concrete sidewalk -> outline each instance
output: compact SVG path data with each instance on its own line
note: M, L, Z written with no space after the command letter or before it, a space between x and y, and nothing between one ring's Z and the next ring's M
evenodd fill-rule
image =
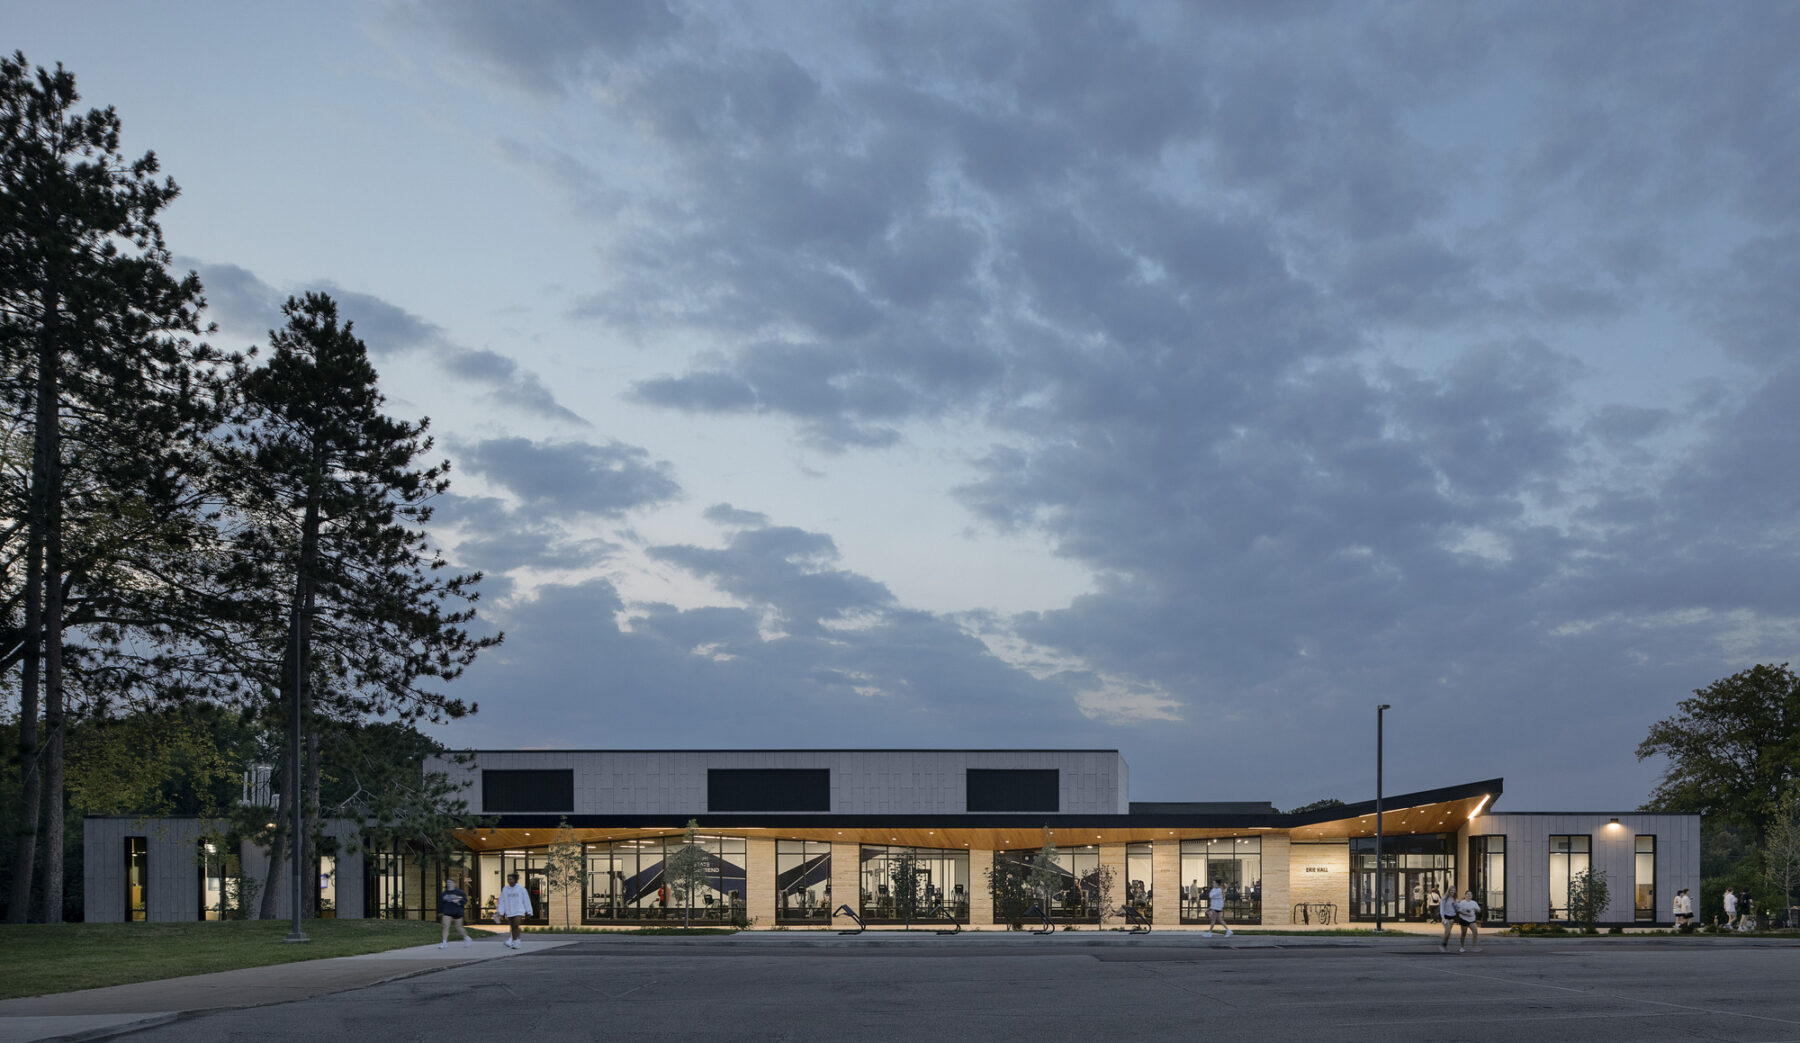
M440 950L435 944L363 955L310 960L178 978L0 1001L0 1043L23 1043L27 1041L99 1039L122 1032L169 1022L189 1013L218 1009L263 1006L352 990L457 966L550 949L576 941L576 937L526 934L518 951L505 947L498 938L484 939L466 947L459 940Z

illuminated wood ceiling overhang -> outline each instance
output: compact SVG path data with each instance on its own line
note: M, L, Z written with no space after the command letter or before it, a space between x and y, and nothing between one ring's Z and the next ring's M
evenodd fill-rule
M593 843L680 836L689 817L697 821L703 835L891 845L925 848L1013 850L1040 847L1047 829L1058 847L1284 834L1298 841L1332 840L1375 835L1374 800L1298 814L1236 814L1028 815L894 816L809 814L697 814L669 816L566 816L576 840ZM1389 797L1383 800L1383 831L1389 835L1453 832L1500 797L1503 780L1494 780ZM505 815L491 828L458 831L459 838L473 850L488 851L542 847L552 842L562 815Z

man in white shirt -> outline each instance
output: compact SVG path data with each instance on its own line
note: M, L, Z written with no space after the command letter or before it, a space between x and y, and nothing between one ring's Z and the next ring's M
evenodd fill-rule
M501 890L498 903L498 914L510 927L510 935L504 944L510 948L519 949L521 939L521 920L534 914L528 890L519 884L519 873L512 873L508 878L508 885Z
M1738 916L1738 899L1732 889L1726 888L1723 901L1725 912L1725 919L1727 927L1734 926Z

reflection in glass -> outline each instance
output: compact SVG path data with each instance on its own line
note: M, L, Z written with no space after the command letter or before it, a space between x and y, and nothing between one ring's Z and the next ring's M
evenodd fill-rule
M1181 922L1186 923L1207 923L1211 881L1220 880L1224 899L1224 918L1228 924L1260 924L1262 915L1261 837L1226 837L1182 841L1180 852Z
M776 923L797 925L829 923L831 911L831 846L828 842L789 840L777 840L776 845Z

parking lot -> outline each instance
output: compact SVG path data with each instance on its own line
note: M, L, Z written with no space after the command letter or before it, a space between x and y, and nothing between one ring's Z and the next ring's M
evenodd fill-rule
M1143 938L990 936L879 938L763 933L711 940L592 939L297 1003L201 1015L124 1037L136 1040L378 1040L645 1039L798 1040L858 1038L1092 1040L1127 1033L1133 1038L1467 1040L1800 1040L1800 943L1719 939L1489 939L1480 953L1442 954L1426 938L1348 939L1239 935L1229 941L1171 934Z

